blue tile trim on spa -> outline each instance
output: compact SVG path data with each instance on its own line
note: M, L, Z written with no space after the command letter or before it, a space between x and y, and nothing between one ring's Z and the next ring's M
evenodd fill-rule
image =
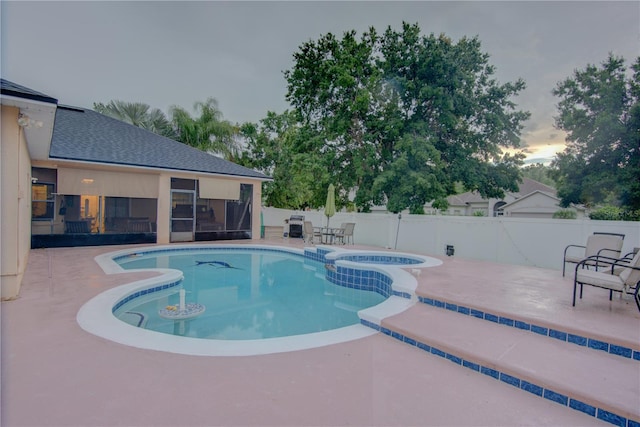
M548 388L538 385L504 372L466 360L454 354L445 351L436 347L416 340L397 332L365 320L361 320L361 324L372 328L384 334L392 337L402 342L418 348L428 353L441 357L454 363L495 379L517 388L562 405L581 412L620 427L640 427L640 420L628 419L620 415L587 404L581 401Z
M471 308L426 297L418 296L419 301L431 306L442 308L462 314L489 321L503 325L535 333L562 341L596 350L604 351L610 354L640 361L640 350L635 350L630 348L585 337L560 330L541 326L505 317Z
M140 297L172 288L182 284L182 280L171 283L160 285L150 288L141 290L131 294L124 298L119 301L113 306L112 311L114 313L121 307L125 304L134 299Z

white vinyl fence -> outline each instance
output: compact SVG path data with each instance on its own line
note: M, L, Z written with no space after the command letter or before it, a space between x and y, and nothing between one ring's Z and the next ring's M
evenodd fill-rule
M532 266L560 270L562 266L563 251L566 246L572 244L585 245L588 236L594 232L610 232L624 234L623 255L640 246L640 222L549 219L493 217L415 215L402 214L401 218L395 214L338 212L329 220L330 227L339 227L342 222L355 222L354 243L428 255L445 256L447 244L453 246L456 257L490 261L500 263ZM316 226L327 226L327 219L321 211L295 211L264 207L262 211L265 225L286 226L285 222L292 214L303 215Z

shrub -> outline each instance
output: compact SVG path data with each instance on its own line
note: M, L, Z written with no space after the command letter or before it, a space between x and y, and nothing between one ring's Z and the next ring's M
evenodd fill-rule
M473 216L478 217L484 217L485 215L485 213L483 211L479 210L473 212Z
M556 219L575 219L577 218L577 214L574 210L566 209L562 209L557 211L553 214L553 218Z
M629 221L640 221L640 210L625 210L621 208L613 206L604 206L593 211L589 214L589 218L595 220Z

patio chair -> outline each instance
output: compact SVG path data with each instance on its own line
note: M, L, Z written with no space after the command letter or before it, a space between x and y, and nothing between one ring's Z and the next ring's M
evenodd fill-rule
M321 242L322 237L322 233L321 228L313 227L312 222L308 221L304 221L303 228L303 238L306 243L314 243L315 237L318 237Z
M350 239L352 245L353 243L353 234L355 223L342 223L340 229L336 231L335 238L343 244L348 243Z
M582 260L589 259L588 262L581 264L586 268L592 266L598 269L598 260L590 257L604 256L615 259L620 258L624 238L624 234L600 232L595 232L588 238L586 246L578 245L569 245L564 249L563 264L563 278L565 274L566 263L572 263L576 264L581 263ZM570 248L580 248L584 250L580 251Z
M148 233L152 232L152 226L150 220L129 220L127 223L127 233Z
M603 288L609 290L609 300L612 300L613 292L628 293L633 293L638 310L640 310L640 250L630 262L628 258L618 259L599 256L593 256L578 263L575 270L573 296L573 305L575 307L577 287L580 286L580 297L582 300L583 286L588 285ZM598 261L601 265L606 264L608 266L607 270L600 271L590 270L583 267L591 260Z
M89 222L82 220L78 221L65 221L65 233L76 234L86 233L90 233L89 226Z

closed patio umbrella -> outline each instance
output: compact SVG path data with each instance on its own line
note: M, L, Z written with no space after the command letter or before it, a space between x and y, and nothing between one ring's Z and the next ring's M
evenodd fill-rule
M327 217L327 229L329 226L329 221L330 217L336 213L335 200L335 190L333 184L329 184L326 202L324 212Z

